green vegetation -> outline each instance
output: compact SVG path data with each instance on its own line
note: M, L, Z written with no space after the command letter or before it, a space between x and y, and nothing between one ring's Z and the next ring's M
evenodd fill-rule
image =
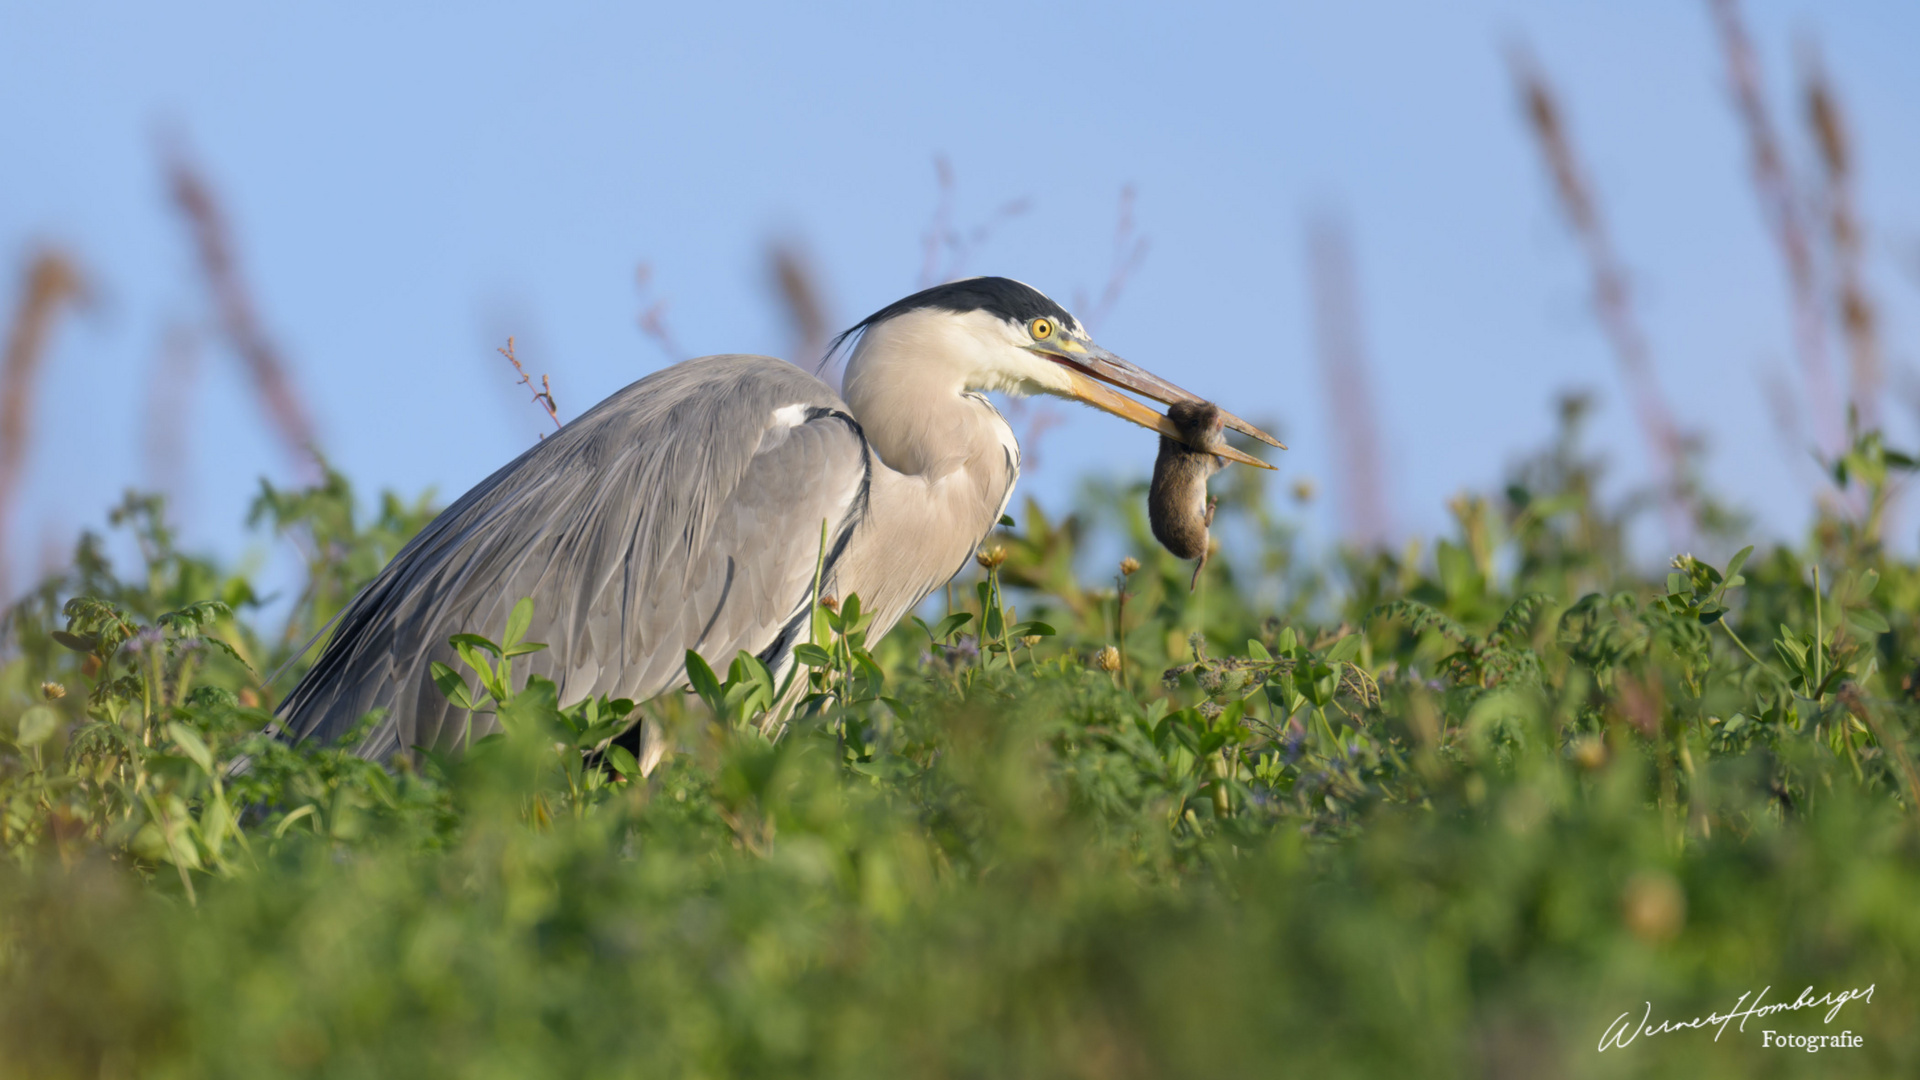
M977 589L956 584L954 609L869 642L857 598L823 598L792 694L747 656L690 664L690 692L637 707L670 731L677 750L646 778L626 748L595 751L637 706L599 700L561 708L550 683L513 674L526 617L462 638L463 669L435 673L454 700L498 712L507 730L459 759L422 754L383 770L338 747L287 747L262 734L278 682L264 681L429 514L389 496L366 524L339 476L305 492L263 491L254 514L308 553L308 581L285 628L268 633L246 579L176 550L156 501L130 498L112 517L139 540L142 566L116 573L97 538L9 615L0 709L0 1076L1193 1076L1910 1075L1920 1061L1920 858L1912 674L1920 668L1920 567L1880 547L1888 474L1909 464L1863 437L1835 475L1860 515L1824 514L1803 547L1675 560L1663 579L1643 581L1621 555L1624 518L1592 497L1596 469L1569 428L1498 497L1457 501L1458 531L1431 548L1309 565L1250 469L1221 476L1220 555L1198 588L1148 537L1140 488L1089 490L1077 515L1056 522L1030 504L982 555ZM1688 1021L1769 986L1768 1003L1871 986L1828 1026L1814 1008L1595 1051L1615 1016ZM1133 554L1107 587L1088 588L1078 549L1096 531ZM1862 1049L1811 1054L1763 1047L1760 1030L1866 1036Z

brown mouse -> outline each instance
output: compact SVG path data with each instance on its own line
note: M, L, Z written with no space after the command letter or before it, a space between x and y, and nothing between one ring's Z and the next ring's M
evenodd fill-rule
M1216 503L1206 492L1206 481L1226 465L1212 450L1224 445L1222 413L1209 402L1182 402L1171 405L1166 413L1184 439L1161 436L1148 503L1151 531L1167 550L1182 559L1199 559L1189 586L1191 591L1205 565L1209 546L1209 531Z

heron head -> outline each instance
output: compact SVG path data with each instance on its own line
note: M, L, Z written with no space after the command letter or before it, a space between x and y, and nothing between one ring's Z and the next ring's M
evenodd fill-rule
M951 381L956 391L998 391L1018 395L1045 394L1079 401L1183 442L1181 430L1163 414L1114 387L1168 405L1205 400L1097 345L1071 313L1035 288L1006 277L976 277L935 286L892 303L837 337L835 348L857 334L861 338L847 367L846 395L852 403L862 386L895 364L908 364ZM1225 426L1284 450L1280 441L1222 409ZM1232 447L1213 450L1222 457L1263 468L1273 467Z

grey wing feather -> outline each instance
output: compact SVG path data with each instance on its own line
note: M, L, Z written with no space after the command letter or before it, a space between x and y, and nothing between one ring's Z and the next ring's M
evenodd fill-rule
M720 356L679 364L631 384L479 484L428 525L346 609L320 657L282 705L283 726L293 738L337 739L372 709L386 712L358 752L380 759L408 746L452 747L464 736L469 718L446 701L428 674L433 660L461 668L446 638L465 631L497 637L514 602L533 597L535 618L526 638L550 648L516 659L516 674L534 671L559 683L562 704L605 693L644 701L680 679L690 647L721 667L742 649L780 666L804 617L826 522L829 561L841 551L864 513L873 464L864 437L838 397L819 380L791 365L764 357ZM475 738L493 731L491 715L472 717Z

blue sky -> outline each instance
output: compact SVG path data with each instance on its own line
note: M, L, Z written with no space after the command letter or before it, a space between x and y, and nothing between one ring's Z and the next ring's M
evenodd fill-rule
M206 324L209 307L158 167L161 135L179 136L223 196L264 321L285 350L330 457L363 487L456 494L525 447L544 424L492 349L513 333L530 368L549 373L568 416L669 359L639 329L638 263L688 352L786 351L787 335L766 283L767 240L798 236L814 254L840 325L914 289L937 196L933 158L952 161L958 225L976 224L1014 198L1030 205L971 254L964 271L1018 276L1067 301L1107 280L1120 190L1131 184L1148 256L1097 333L1108 347L1250 417L1277 418L1292 448L1283 466L1326 485L1339 477L1314 353L1304 240L1312 214L1337 213L1352 232L1396 533L1442 529L1449 495L1496 482L1516 453L1546 438L1557 392L1590 386L1604 402L1594 432L1623 484L1650 474L1612 359L1585 308L1585 274L1519 119L1503 49L1524 40L1556 83L1635 285L1665 392L1682 421L1710 439L1709 477L1777 535L1802 525L1812 490L1801 451L1782 446L1768 415L1760 372L1792 369L1784 276L1761 223L1704 4L1614 3L547 5L432 4L0 4L1 251L10 287L30 243L57 242L88 268L99 300L59 333L39 392L37 444L10 531L16 578L101 517L121 489L160 478L142 436L167 327ZM1920 6L1749 3L1778 122L1806 148L1792 94L1795 40L1816 40L1846 104L1861 153L1871 275L1897 366L1913 358L1920 261ZM233 555L260 547L240 526L258 476L292 477L231 354L212 345L189 392L178 497L189 543ZM1049 433L1025 490L1059 503L1087 470L1144 475L1155 451L1151 436L1078 408ZM1895 441L1912 441L1910 410L1891 404ZM1312 508L1317 536L1333 533L1332 502Z

